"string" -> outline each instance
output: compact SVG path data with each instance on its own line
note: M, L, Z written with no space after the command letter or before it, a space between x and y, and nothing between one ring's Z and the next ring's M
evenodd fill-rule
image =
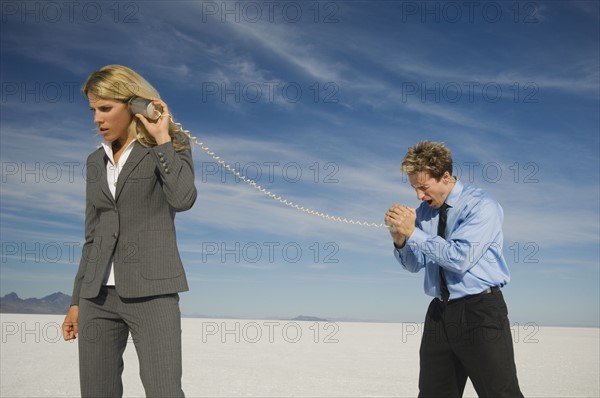
M292 202L262 187L255 181L243 175L232 167L219 156L196 137L192 136L189 131L184 129L180 123L175 123L171 116L170 118L172 123L178 126L184 134L185 134L200 148L220 165L235 176L246 183L253 188L274 200L284 205L302 212L308 214L329 220L348 224L379 228L391 228L385 224L357 220L330 215L326 213L317 211Z

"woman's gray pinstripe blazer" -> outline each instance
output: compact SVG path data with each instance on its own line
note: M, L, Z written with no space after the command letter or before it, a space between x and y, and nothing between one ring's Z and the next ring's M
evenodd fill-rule
M126 298L143 297L180 292L188 290L187 280L176 243L176 234L174 224L175 213L190 209L195 201L197 193L194 183L194 168L190 149L175 151L171 142L147 148L136 142L118 178L114 200L109 188L106 173L107 158L102 147L95 151L87 158L85 233L85 241L72 295L72 304L78 304L80 298L93 298L98 295L106 273L112 260L114 264L115 288L120 296Z

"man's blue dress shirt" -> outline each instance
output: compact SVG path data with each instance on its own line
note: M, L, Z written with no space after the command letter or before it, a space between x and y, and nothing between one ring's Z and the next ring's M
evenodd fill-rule
M468 295L481 293L489 287L506 285L510 280L510 274L505 260L502 254L503 240L502 224L503 220L503 211L500 205L484 191L457 181L445 201L450 206L447 210L446 239L436 235L440 209L431 208L425 201L416 209L416 227L402 249L395 248L395 256L405 269L415 273L425 267L424 289L426 294L435 297L441 297L440 289L439 266L444 269L451 300Z

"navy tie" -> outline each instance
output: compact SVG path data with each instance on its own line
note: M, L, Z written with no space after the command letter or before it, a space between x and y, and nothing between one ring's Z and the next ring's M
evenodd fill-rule
M439 213L439 218L437 234L441 237L445 239L445 231L447 219L447 212L448 204L444 203L440 208ZM439 266L440 286L441 296L443 301L447 302L449 298L449 292L443 268Z

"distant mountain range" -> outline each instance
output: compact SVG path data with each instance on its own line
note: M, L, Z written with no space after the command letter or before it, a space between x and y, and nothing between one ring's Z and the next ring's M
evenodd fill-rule
M325 319L313 316L307 316L301 315L297 317L290 320L297 321L306 321L327 322L327 320Z
M71 296L65 294L61 292L54 293L41 299L35 298L22 299L15 293L13 292L0 298L0 313L40 314L66 314L71 304ZM304 321L321 321L325 322L328 320L316 317L301 315L295 318L285 320ZM205 318L215 318L201 315L193 315L190 317ZM217 318L232 319L236 319L228 316L221 316Z
M71 296L65 294L61 292L54 293L41 299L35 298L22 299L15 293L13 292L0 298L0 313L42 314L66 314L70 306L71 300Z

